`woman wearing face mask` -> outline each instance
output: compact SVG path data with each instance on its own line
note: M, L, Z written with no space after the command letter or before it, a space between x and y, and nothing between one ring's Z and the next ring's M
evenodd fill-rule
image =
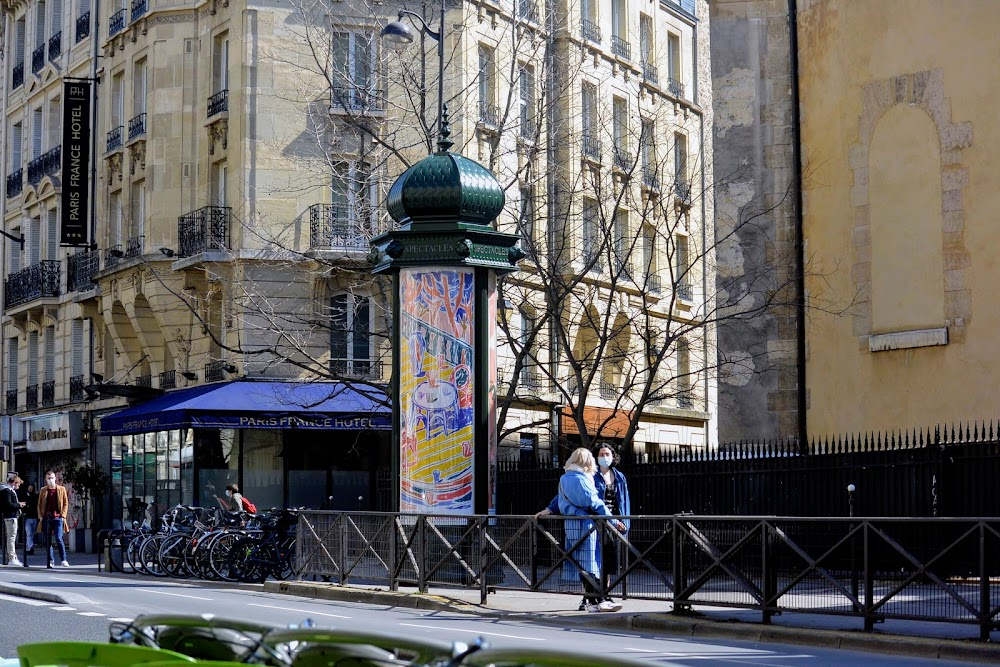
M240 494L238 485L234 483L230 483L225 488L228 501L229 511L238 512L242 512L243 508L242 495Z

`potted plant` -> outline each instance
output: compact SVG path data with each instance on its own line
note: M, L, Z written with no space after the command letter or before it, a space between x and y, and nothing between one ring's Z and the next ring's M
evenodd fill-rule
M94 462L79 463L76 459L68 459L63 464L62 480L72 486L82 504L81 511L83 528L78 528L76 535L77 551L81 551L84 546L89 552L94 544L90 523L90 501L93 500L95 507L95 515L100 515L100 503L110 489L110 475Z

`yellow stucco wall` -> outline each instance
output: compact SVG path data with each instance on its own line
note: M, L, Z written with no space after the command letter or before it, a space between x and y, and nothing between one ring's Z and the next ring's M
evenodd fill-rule
M996 146L1000 145L1000 127L995 118L1000 89L995 63L1000 59L1000 3L989 0L943 3L937 0L804 0L798 18L803 159L805 164L804 215L809 300L813 308L807 319L809 435L932 425L936 423L996 417L1000 366L996 343L1000 322L995 293L1000 271L995 249L1000 231L995 219L1000 206ZM949 344L871 353L869 335L947 326Z

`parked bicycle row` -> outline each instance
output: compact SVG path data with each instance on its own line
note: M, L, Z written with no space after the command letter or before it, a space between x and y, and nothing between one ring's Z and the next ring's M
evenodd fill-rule
M229 581L262 582L268 578L286 579L294 574L293 565L298 514L296 510L274 509L259 513L232 512L219 509L178 505L163 515L160 529L154 532L136 522L131 529L112 532L109 537L109 568L140 573L157 577L198 578Z

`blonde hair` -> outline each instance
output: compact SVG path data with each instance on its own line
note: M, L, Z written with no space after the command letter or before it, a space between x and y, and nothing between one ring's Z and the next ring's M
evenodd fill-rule
M567 469L574 465L579 467L588 474L593 474L596 470L596 463L593 455L588 448L580 447L573 451L563 468Z

